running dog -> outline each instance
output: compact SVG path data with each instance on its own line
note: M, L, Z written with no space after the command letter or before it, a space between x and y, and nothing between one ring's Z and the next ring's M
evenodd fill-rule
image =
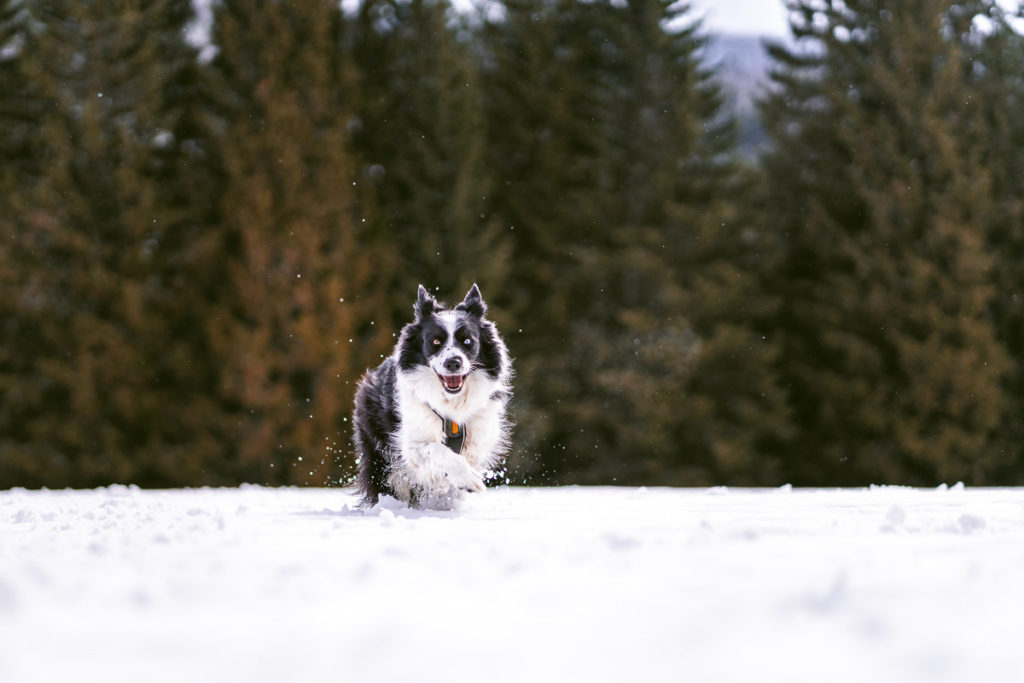
M467 492L482 491L509 447L510 425L506 417L506 406L511 397L512 366L508 351L493 322L486 318L487 307L475 283L460 304L448 309L419 285L414 320L404 326L392 354L376 368L365 373L357 388L353 418L355 443L359 467L357 486L363 507L373 506L384 493L417 508L451 509L459 504Z

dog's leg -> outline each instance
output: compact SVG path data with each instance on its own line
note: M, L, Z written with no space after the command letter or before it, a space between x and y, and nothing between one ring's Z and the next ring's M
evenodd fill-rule
M399 498L406 502L432 508L449 508L460 500L466 492L485 490L482 476L472 468L466 460L443 445L435 443L407 443L402 447L399 461L393 468L389 477L389 484Z

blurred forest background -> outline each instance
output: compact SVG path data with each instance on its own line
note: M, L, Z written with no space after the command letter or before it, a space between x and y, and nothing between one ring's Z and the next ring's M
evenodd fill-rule
M1024 484L1024 39L996 2L969 0L789 0L793 37L767 46L771 78L743 107L730 106L696 11L671 0L496 0L480 12L455 12L444 0L366 0L343 11L334 2L217 1L208 45L195 44L190 0L0 0L0 486L344 484L355 470L348 422L356 380L391 350L421 282L451 301L478 281L516 360L515 435L507 473L511 482L694 485Z

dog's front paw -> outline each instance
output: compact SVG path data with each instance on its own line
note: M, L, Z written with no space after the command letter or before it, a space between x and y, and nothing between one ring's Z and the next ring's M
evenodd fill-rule
M451 509L457 506L467 492L476 492L484 490L483 477L464 458L439 445L432 445L428 450L428 457L423 467L418 470L418 483L416 487L415 498L419 506L436 509Z
M436 482L442 486L446 485L459 491L472 492L483 491L485 487L483 481L482 475L474 470L466 460L442 447L434 454L437 467L437 472L444 480Z

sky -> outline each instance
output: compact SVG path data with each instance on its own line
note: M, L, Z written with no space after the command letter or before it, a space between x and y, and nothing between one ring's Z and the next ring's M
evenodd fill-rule
M788 35L787 13L781 0L690 0L695 13L705 16L705 27L709 32L718 33L757 35L780 37Z
M696 13L705 16L705 26L708 32L715 33L742 34L778 37L785 37L789 35L787 13L782 0L689 0ZM1008 11L1014 11L1023 3L1019 0L999 0L998 4ZM1014 25L1019 29L1024 29L1024 24L1019 22Z
M788 36L788 19L783 0L689 0L696 14L704 16L707 32L782 37ZM204 17L209 15L209 0L195 0L196 7ZM1020 0L1000 0L999 4L1008 9L1014 9L1021 4ZM481 0L451 0L456 7L469 6ZM208 21L200 21L195 23L198 31L208 30ZM356 6L359 0L342 0L345 7Z
M690 0L695 16L704 16L706 31L713 33L720 33L784 37L788 35L787 14L783 5L783 0ZM190 37L196 44L208 45L211 19L210 0L194 0L195 6L199 15L190 30ZM451 0L456 7L469 7L481 0ZM358 5L358 0L343 0L343 7L352 8ZM212 47L206 58L211 58L213 53Z

